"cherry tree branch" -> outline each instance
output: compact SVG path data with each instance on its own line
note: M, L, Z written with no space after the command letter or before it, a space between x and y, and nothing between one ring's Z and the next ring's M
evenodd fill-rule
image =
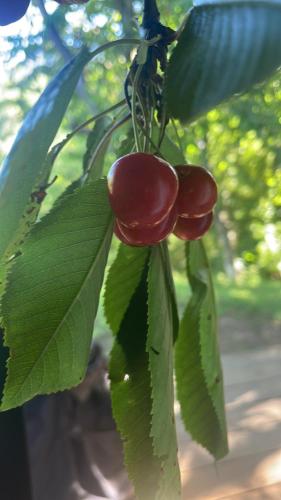
M152 25L159 22L160 18L160 13L157 6L157 0L144 0L144 5L143 18L142 25L145 30L146 30L150 29Z

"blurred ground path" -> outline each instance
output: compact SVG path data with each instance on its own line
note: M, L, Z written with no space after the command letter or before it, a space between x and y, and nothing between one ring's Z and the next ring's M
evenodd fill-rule
M224 354L223 359L230 451L226 458L215 465L212 459L204 450L192 441L185 431L178 415L178 430L180 449L180 460L184 490L183 500L225 499L236 500L264 500L281 500L281 346L275 346L267 348L240 353Z

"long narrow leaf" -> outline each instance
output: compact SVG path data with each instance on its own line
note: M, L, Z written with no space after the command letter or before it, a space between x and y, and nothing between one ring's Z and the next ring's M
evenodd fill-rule
M211 275L205 251L202 242L192 242L186 247L187 273L192 289L192 296L187 306L180 326L179 335L176 345L176 351L175 362L178 399L180 403L183 421L187 430L195 440L207 449L217 459L221 458L228 452L224 409L223 378L220 361L217 334L217 321L214 295Z
M170 292L168 287L165 266L165 260L161 246L154 246L151 251L148 279L148 323L147 350L149 358L149 367L151 375L152 403L152 411L151 434L155 455L161 460L164 471L156 498L161 499L171 498L175 499L180 498L180 478L177 457L177 445L174 416L173 357L173 315Z
M7 409L21 404L37 394L48 393L68 388L80 382L86 370L95 316L112 234L112 216L108 201L106 181L101 180L83 187L72 194L64 197L42 221L35 226L22 249L22 255L17 258L9 275L7 287L2 303L2 313L6 344L10 350L7 381L5 387L2 408Z
M22 219L25 209L30 201L31 194L35 187L46 177L48 164L45 160L48 150L56 134L84 67L91 57L87 49L83 49L79 55L67 64L51 82L26 117L9 154L6 158L0 170L0 260L7 254L13 252L13 243L21 229L21 225L25 223Z
M132 247L120 244L116 258L110 269L106 280L104 300L104 310L107 321L113 332L117 333L120 327L121 322L127 309L131 299L139 283L148 255L148 247Z
M125 459L127 470L134 486L136 495L139 500L155 500L161 475L161 461L154 454L152 438L150 437L152 404L149 367L146 349L147 325L147 266L146 266L120 326L111 355L110 368L111 389L113 413L124 443Z

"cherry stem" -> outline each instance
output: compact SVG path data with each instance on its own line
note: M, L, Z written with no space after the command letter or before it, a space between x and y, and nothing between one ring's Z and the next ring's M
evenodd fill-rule
M132 120L134 133L136 148L137 152L141 151L142 148L138 131L137 115L136 111L137 101L137 91L138 83L141 71L142 71L142 65L139 65L136 72L133 85L132 94Z
M115 104L109 108L89 118L89 119L82 123L78 126L71 132L67 135L65 140L67 139L71 139L71 137L75 134L95 121L117 109L122 106L126 104L126 100L122 98L122 100Z
M93 59L94 57L108 49L112 48L116 46L125 45L133 45L138 46L142 44L143 40L135 38L123 38L121 39L115 40L104 44L100 46L89 54L89 60ZM159 39L159 35L155 37L146 42L149 46L155 44Z
M107 109L89 118L89 119L82 123L74 129L69 133L66 136L62 141L53 146L52 150L50 150L55 152L55 159L61 151L68 142L80 131L99 119L126 104L126 100L124 99Z
M130 113L117 122L113 124L111 128L107 131L97 146L93 154L90 159L89 165L85 173L85 174L89 174L90 170L91 170L95 163L96 159L98 156L103 147L117 129L125 123L131 118L131 117Z
M183 156L185 156L184 148L182 142L181 137L180 137L177 125L174 119L172 118L171 120L175 133L178 145L179 148Z
M90 56L91 60L93 58L104 51L110 48L121 45L140 45L142 41L140 39L130 38L122 38L124 39L115 40L104 44L100 46L96 49L94 51L90 52Z

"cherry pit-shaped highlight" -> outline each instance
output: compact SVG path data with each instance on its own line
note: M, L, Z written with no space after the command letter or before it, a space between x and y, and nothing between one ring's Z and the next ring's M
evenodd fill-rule
M213 217L212 211L217 200L217 187L213 176L205 169L199 166L187 165L180 165L173 168L168 162L152 154L138 152L126 155L118 159L112 166L108 175L108 188L110 204L116 217L114 232L118 239L127 245L136 246L145 246L157 244L164 240L172 233L184 240L195 240L201 238L210 228Z

